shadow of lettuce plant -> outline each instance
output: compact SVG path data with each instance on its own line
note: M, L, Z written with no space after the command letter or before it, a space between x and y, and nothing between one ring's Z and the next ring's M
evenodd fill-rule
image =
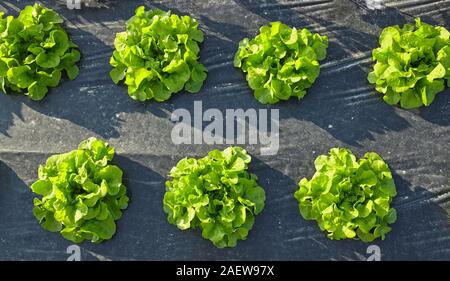
M10 16L5 18L3 13L0 13L0 88L5 94L10 90L16 93L23 93L33 100L37 101L43 99L47 93L49 87L55 87L59 85L63 69L72 81L79 73L79 69L76 64L80 59L80 54L75 44L70 39L67 33L61 26L64 19L54 11L46 8L39 4L33 6L27 6L22 10L17 18Z

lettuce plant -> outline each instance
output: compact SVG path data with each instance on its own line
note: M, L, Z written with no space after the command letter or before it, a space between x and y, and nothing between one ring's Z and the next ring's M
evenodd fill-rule
M338 240L348 238L358 238L365 242L369 242L380 237L384 240L385 236L392 229L387 225L394 223L397 217L396 210L390 206L392 199L396 194L396 188L389 167L378 154L371 152L365 154L363 158L357 160L350 150L341 148L333 148L328 155L321 155L315 161L316 172L310 180L303 178L299 183L299 188L295 193L295 197L298 201L301 215L308 220L316 220L321 230L326 232L328 238Z
M326 50L328 46L328 37L312 33L306 29L297 30L279 22L273 22L268 26L262 26L260 29L260 34L250 40L246 38L239 43L239 47L234 59L234 66L242 69L243 72L247 73L247 80L250 88L254 91L254 95L258 101L264 104L273 104L283 100L287 100L292 96L297 97L300 101L306 94L307 90L314 82L318 76L320 71L319 61L326 57Z
M55 87L59 85L64 70L70 80L75 79L79 72L76 62L80 61L80 54L76 46L70 39L67 33L61 26L63 20L55 11L46 8L39 4L32 6L26 6L16 19L12 16L4 17L4 13L0 13L0 89L5 93L11 91L17 93L23 93L33 100L42 100L48 92L48 87Z
M258 185L256 175L247 172L251 158L244 149L237 147L229 147L223 151L213 150L205 157L200 159L188 158L182 159L170 172L171 180L166 182L166 191L163 202L164 210L170 223L176 225L179 229L200 228L205 239L209 239L214 245L220 248L236 246L238 240L245 240L254 223L254 217L264 209L265 191Z
M415 26L411 24L405 24L401 29L398 25L386 27L382 32L379 41L380 47L373 50L374 70L368 74L368 81L375 85L377 91L382 94L385 102L391 105L400 104L401 108L410 109L430 105L438 93L444 90L446 81L447 86L450 86L450 32L442 26L434 26L424 23L420 19L416 19Z
M136 14L126 23L126 31L117 34L114 44L115 50L110 62L114 68L110 73L111 78L116 84L125 79L125 83L128 87L128 93L132 99L142 101L154 99L159 102L168 100L172 94L184 90L194 93L200 90L207 75L205 67L198 62L199 54L199 45L204 39L202 31L198 29L198 22L188 16L178 16L170 12L164 12L158 9L148 11L142 6L136 9Z
M114 148L95 138L90 138L80 143L78 149L64 154L51 156L44 165L39 167L38 174L40 179L31 185L32 192L42 196L42 200L35 197L33 213L43 228L53 232L60 232L63 237L76 243L80 243L87 239L94 243L99 243L112 237L116 231L116 222L122 215L122 210L127 208L129 199L126 195L126 188L122 183L122 170L118 167L109 163L114 157Z

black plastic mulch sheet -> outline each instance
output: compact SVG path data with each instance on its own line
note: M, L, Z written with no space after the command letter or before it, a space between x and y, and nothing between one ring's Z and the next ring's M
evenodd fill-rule
M42 102L33 102L22 96L0 94L0 260L66 260L66 248L73 243L41 228L32 214L33 195L28 186L37 178L37 169L50 155L75 149L80 141L93 135L106 140L116 147L117 155L115 161L124 171L131 202L118 224L117 232L113 239L98 245L86 242L81 245L82 259L141 260L364 260L370 255L366 253L368 245L379 245L383 260L450 260L449 176L450 138L450 90L440 93L431 107L408 111L387 105L365 79L372 65L371 52L377 45L379 33L384 26L412 22L419 16L426 22L450 27L450 1L298 1L239 1L228 0L178 1L91 1L91 8L84 7L80 10L68 10L64 1L40 1L62 14L66 20L65 25L83 54L80 74L76 80L63 82L61 86L52 90ZM165 179L171 167L185 156L202 157L211 149L226 146L194 145L174 145L171 140L171 131L174 125L169 116L175 109L186 108L193 114L194 100L203 101L203 109L216 108L222 111L235 108L280 109L280 149L275 156L260 155L260 145L243 145L253 156L250 170L258 176L267 196L266 206L262 214L258 216L247 240L230 249L218 249L201 237L200 231L181 231L167 222L162 206ZM392 203L398 212L398 219L385 241L378 240L368 244L356 240L334 241L327 239L315 222L304 220L300 215L293 194L301 177L311 177L314 172L313 160L335 146L350 148L359 157L368 151L376 151L386 160L395 175L398 195ZM210 71L206 83L199 94L178 93L166 103L138 103L129 98L125 86L115 86L108 76L115 32L124 31L124 23L133 14L136 6L143 5L190 15L198 20L205 36L200 59ZM261 25L277 20L298 28L305 28L327 35L330 40L327 58L322 62L320 77L301 102L294 99L271 106L264 106L255 100L240 70L233 67L232 62L239 41L245 37L254 37ZM0 10L16 15L17 11L33 1L2 1Z

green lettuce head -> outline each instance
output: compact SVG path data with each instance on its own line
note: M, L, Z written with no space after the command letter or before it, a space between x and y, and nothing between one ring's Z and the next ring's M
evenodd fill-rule
M51 156L44 165L39 167L38 174L40 179L31 186L33 192L42 196L42 200L35 197L33 213L43 228L53 232L60 232L63 237L76 243L80 243L87 239L94 243L98 243L112 238L116 231L116 222L122 215L122 210L127 208L129 199L126 195L126 188L122 183L122 170L117 166L110 164L114 155L114 148L95 138L90 138L80 143L78 149L68 153Z
M4 13L0 13L0 89L5 93L10 92L23 93L33 100L42 100L48 92L48 87L55 87L59 85L63 71L67 74L68 78L72 80L78 75L79 70L76 64L80 59L80 54L76 46L70 39L67 33L61 26L63 19L55 11L46 8L39 4L32 6L26 6L16 19L12 16L4 17Z
M260 34L250 40L246 38L239 43L239 47L234 59L234 66L242 69L243 72L247 73L247 80L250 88L254 91L254 95L258 101L264 104L273 104L283 100L287 100L291 97L297 97L300 101L305 95L318 76L320 71L319 61L326 57L326 50L328 46L328 37L312 33L306 29L297 30L296 28L292 28L280 22L273 22L268 26L262 26L260 29Z
M410 109L430 105L438 93L444 90L446 84L450 87L450 32L443 27L430 25L422 22L417 18L415 26L407 23L401 29L398 25L386 27L382 32L379 41L380 47L373 50L374 70L368 74L368 81L375 85L377 91L382 94L385 102L391 105L400 104L401 108Z
M341 148L332 148L328 156L322 155L315 160L316 171L311 180L304 178L299 182L299 188L295 193L295 197L298 201L301 215L308 220L316 220L321 230L326 232L328 238L339 240L347 238L358 238L365 242L369 242L380 237L384 240L386 234L391 231L389 224L395 223L397 216L396 210L390 206L392 199L396 194L396 188L389 167L378 154L371 152L365 154L363 158L357 160L350 150Z
M202 31L198 29L198 22L188 16L180 16L156 9L148 11L142 6L136 9L136 14L127 23L125 32L118 33L114 42L115 50L109 63L115 68L110 73L111 78L116 84L125 79L125 83L128 87L128 92L131 98L138 101L155 100L159 102L168 100L172 94L185 90L192 93L199 92L207 75L207 69L198 62L199 56L199 45L204 39Z
M254 223L255 215L259 214L264 208L265 196L264 190L258 185L256 176L247 172L251 158L244 149L237 147L229 147L223 151L213 150L205 157L200 159L188 158L182 159L170 172L171 180L166 182L166 191L163 202L164 210L170 223L176 225L179 229L200 228L204 238L210 240L215 246L220 248L236 246L238 240L245 240Z

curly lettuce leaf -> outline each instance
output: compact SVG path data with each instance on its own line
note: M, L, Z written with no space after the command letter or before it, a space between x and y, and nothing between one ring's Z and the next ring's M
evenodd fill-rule
M53 232L60 232L65 239L78 243L89 240L95 244L112 238L116 231L116 222L122 215L122 210L127 208L129 199L126 195L126 188L122 183L122 170L117 166L110 164L114 155L114 148L95 138L90 138L80 143L78 149L68 153L50 156L45 165L40 166L38 172L39 180L32 184L31 188L34 193L41 195L41 199L35 197L33 213L43 228Z
M137 8L136 13L127 23L125 32L118 33L114 42L115 50L109 63L114 67L109 74L111 78L116 85L122 80L128 87L128 93L131 98L139 101L154 100L160 102L167 100L175 93L185 90L192 93L199 92L207 75L207 70L199 61L199 43L203 42L203 32L198 29L198 22L188 16L181 16L155 9L147 11L143 6Z
M213 150L205 157L200 159L188 158L183 159L171 170L169 176L173 179L166 182L166 191L163 202L163 208L169 222L175 225L180 229L201 228L203 238L210 240L215 246L220 248L236 246L238 240L245 240L253 226L255 217L263 210L265 202L265 191L258 185L256 175L247 172L251 158L244 149L237 147L229 147L223 151Z
M445 90L445 84L450 85L450 32L442 26L434 26L424 23L418 18L414 26L406 23L403 27L395 26L386 27L382 32L379 39L380 47L373 50L372 56L375 63L373 71L368 74L368 81L375 86L376 90L382 95L385 102L391 105L399 104L401 108L410 109L431 105L437 94Z
M321 230L326 232L328 238L338 240L349 238L359 239L365 242L370 242L378 238L384 239L386 234L392 230L389 224L395 223L397 216L396 210L390 206L393 197L397 194L395 185L389 167L379 155L373 152L366 153L363 158L357 160L350 150L342 148L332 148L328 155L321 155L315 161L316 172L310 180L303 178L299 183L299 187L294 196L298 200L300 213L307 220L316 220Z
M258 35L254 38L250 40L246 38L239 43L239 47L234 59L234 66L240 69L247 74L246 78L249 86L254 92L255 99L264 104L273 104L283 100L287 100L292 97L296 97L300 100L306 95L307 91L315 81L319 74L320 70L319 62L325 58L328 45L328 37L312 33L306 29L297 30L296 28L292 28L280 22L273 22L268 26L262 26Z
M32 6L27 6L22 10L17 18L10 16L4 17L4 13L0 13L0 90L6 93L10 92L23 93L33 100L38 101L45 97L50 87L58 87L64 70L70 80L74 80L78 74L79 70L76 64L80 59L80 54L76 46L70 39L67 33L61 26L63 19L54 11L39 4Z

